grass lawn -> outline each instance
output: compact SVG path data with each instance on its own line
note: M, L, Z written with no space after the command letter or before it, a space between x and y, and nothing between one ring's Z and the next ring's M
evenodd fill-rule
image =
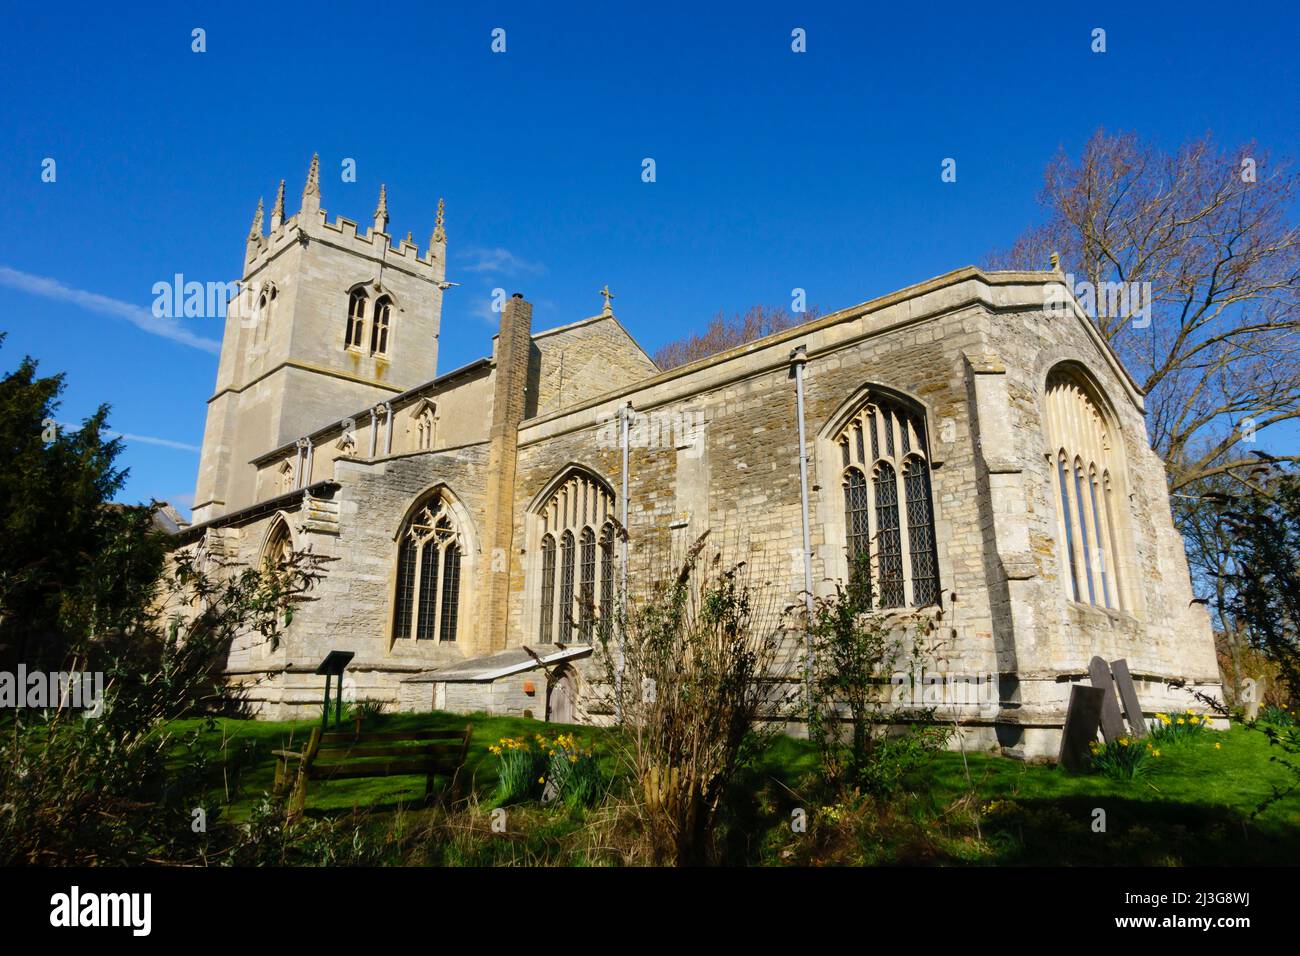
M276 749L300 749L320 719L282 722L222 718L215 721L215 729L208 730L203 719L174 721L169 728L179 742L198 730L198 745L218 768L212 792L213 798L225 806L229 819L244 820L254 804L273 787ZM527 719L437 712L433 713L384 715L377 724L366 728L384 731L427 729L462 731L466 724L474 726L466 764L468 779L481 799L489 799L496 785L496 760L487 749L501 738L576 730L583 738L592 738L600 732L590 727L574 728ZM348 810L359 808L382 811L420 802L426 785L422 776L349 779L309 784L307 804L308 813ZM185 759L185 748L177 747L176 760Z
M1276 787L1286 787L1292 778L1262 734L1235 725L1230 731L1165 746L1146 777L1129 783L1094 775L1071 775L1052 767L982 753L942 753L906 781L906 794L883 812L874 810L848 820L804 795L817 763L808 742L779 737L760 762L736 779L724 840L727 860L757 864L842 864L846 863L1154 865L1293 863L1300 858L1300 794L1284 798L1252 820L1251 813ZM199 730L198 745L213 762L212 797L230 820L241 821L273 783L274 749L302 741L316 722L217 721L212 731L196 720L171 725L178 741ZM467 767L483 814L491 806L496 783L496 759L487 749L501 737L570 731L600 747L604 732L592 727L562 728L525 719L428 713L384 716L378 730L475 727ZM313 783L308 792L307 814L320 817L364 807L379 818L420 801L423 778L401 777ZM582 812L524 807L522 818L558 847L582 822ZM793 833L789 820L797 808L809 814L808 832ZM1093 831L1094 810L1105 810L1106 832ZM562 851L539 862L564 862L569 858ZM176 760L186 760L186 748L177 745ZM606 772L614 770L613 757L605 757Z
M981 862L1008 864L1039 863L1179 865L1208 864L1294 863L1300 856L1300 793L1280 800L1252 819L1251 814L1274 790L1295 782L1287 768L1269 759L1281 752L1260 733L1237 725L1222 733L1207 732L1186 742L1164 746L1146 778L1123 782L1098 775L1072 775L1053 767L1025 764L986 754L968 755L970 779L979 798ZM960 754L944 754L927 774L926 795L937 812L970 791ZM1106 833L1093 832L1093 813L1098 808L1105 811Z

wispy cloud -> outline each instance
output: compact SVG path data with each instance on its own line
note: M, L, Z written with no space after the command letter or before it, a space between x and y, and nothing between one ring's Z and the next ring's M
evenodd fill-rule
M529 275L540 275L546 272L546 265L520 258L508 250L500 247L485 247L471 246L464 249L458 257L458 268L461 272L490 274L506 276Z
M102 434L107 439L121 439L128 442L144 443L198 454L202 450L196 445L163 438L115 431L105 429ZM72 431L80 429L80 425L64 422L57 422L58 427Z
M475 304L471 310L472 314L486 324L493 327L499 326L501 314L493 308L493 303L490 295L484 294L475 300Z
M111 298L95 293L66 286L56 280L24 272L0 265L0 284L23 291L29 294L71 303L91 311L124 319L146 332L163 337L187 346L213 353L220 353L220 342L197 335L187 329L175 318L156 317L149 308Z
M109 433L111 437L120 438L128 442L135 442L155 445L189 452L197 454L201 451L200 447L195 445L157 437L140 435L129 433Z

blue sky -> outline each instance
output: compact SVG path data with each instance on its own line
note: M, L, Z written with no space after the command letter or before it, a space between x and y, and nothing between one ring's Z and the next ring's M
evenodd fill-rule
M795 286L828 311L985 258L1037 219L1042 167L1060 145L1074 152L1097 126L1134 130L1171 148L1209 129L1226 144L1252 138L1280 153L1300 154L1297 4L1122 4L851 4L591 4L218 4L61 5L60 9L5 10L0 65L0 303L4 369L26 352L70 380L60 420L77 421L101 401L112 404L111 425L126 434L130 482L122 498L191 502L206 401L214 385L219 319L189 319L162 330L148 322L153 284L179 273L198 282L235 280L254 207L284 177L292 213L313 151L321 153L323 207L368 223L381 180L387 184L392 234L427 242L438 197L446 196L450 279L463 283L446 295L439 367L447 370L486 353L491 338L490 289L521 291L535 304L534 327L558 325L599 311L598 288L609 282L620 318L649 351L727 311L788 302ZM1107 53L1090 52L1092 28L1107 29ZM807 54L790 52L793 28L807 30ZM957 183L940 182L943 158L957 159ZM506 29L506 54L491 53L491 30ZM340 182L343 158L357 160L357 182ZM45 157L57 160L57 182L40 181ZM207 52L191 52L193 28L206 30ZM655 159L657 182L641 182L643 158Z

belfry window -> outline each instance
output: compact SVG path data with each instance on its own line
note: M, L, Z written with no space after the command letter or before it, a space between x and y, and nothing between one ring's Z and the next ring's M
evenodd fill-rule
M394 639L455 641L456 637L460 592L461 543L445 500L439 495L418 508L408 521L399 539L396 598L393 631Z
M883 608L920 607L939 602L938 562L924 416L887 395L872 393L834 439L838 447L844 503L844 529L850 583L869 589L871 606Z
M1045 399L1045 426L1055 478L1054 497L1058 504L1058 546L1061 559L1063 589L1071 600L1108 608L1123 609L1117 531L1114 519L1113 482L1120 469L1110 424L1091 386L1079 375L1063 369L1049 375Z
M383 355L387 353L391 304L391 300L386 296L382 296L375 301L372 323L370 351L371 355Z
M597 631L607 634L614 607L614 496L604 483L585 473L574 471L539 508L535 520L540 523L541 557L537 580L538 640L542 643L591 643Z
M350 294L345 340L345 348L361 348L364 334L365 313L367 301L366 293L362 289L357 289Z

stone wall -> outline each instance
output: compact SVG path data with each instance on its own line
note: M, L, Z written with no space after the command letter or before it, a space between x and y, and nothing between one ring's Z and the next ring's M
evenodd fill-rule
M1041 307L1053 273L986 273L967 268L702 361L658 375L612 319L594 320L534 336L526 389L535 393L540 411L529 417L529 398L508 382L519 378L518 348L498 346L493 381L494 441L371 460L342 457L332 462L338 530L303 532L316 552L339 559L289 633L279 666L282 708L314 706L320 679L301 674L332 649L356 650L353 674L359 692L402 705L545 713L544 679L539 672L489 685L400 683L413 674L463 657L538 641L539 535L535 509L544 491L569 469L579 468L619 494L622 464L614 412L629 401L636 413L629 456L630 583L634 599L705 530L730 560L744 560L778 605L800 605L803 576L797 409L790 350L806 348L805 400L813 571L816 592L826 594L846 575L842 465L834 439L842 422L871 392L891 392L925 414L942 607L921 612L938 620L941 649L936 670L996 683L994 701L956 709L971 744L1028 756L1053 754L1071 682L1082 679L1092 655L1127 658L1149 710L1192 703L1165 690L1162 680L1181 676L1212 690L1217 681L1209 623L1191 598L1186 562L1171 519L1161 463L1147 446L1140 395L1082 315L1050 316ZM1125 532L1119 543L1127 603L1121 611L1074 602L1063 587L1051 465L1041 411L1048 372L1068 361L1095 383L1122 442ZM389 640L398 527L420 497L441 483L454 500L466 540L460 635L455 645ZM274 517L264 516L227 531L245 558L253 558ZM574 351L583 357L574 374L561 405L558 355ZM251 653L231 656L232 671L274 670ZM542 681L537 698L524 700L523 680ZM801 648L802 634L790 633L789 660Z

